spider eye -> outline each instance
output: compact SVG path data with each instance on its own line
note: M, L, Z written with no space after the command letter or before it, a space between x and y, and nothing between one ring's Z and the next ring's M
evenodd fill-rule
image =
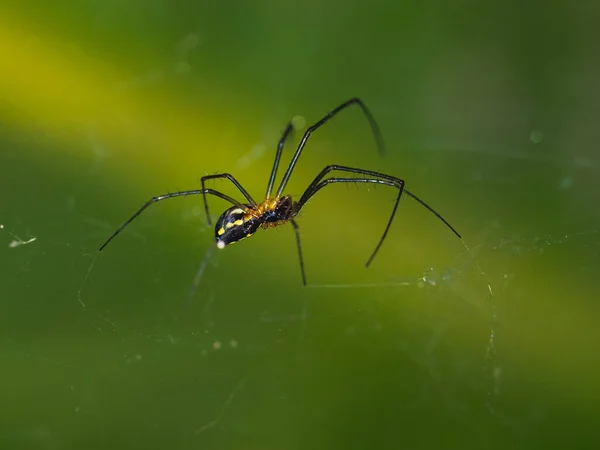
M215 235L217 247L221 249L227 245L248 237L252 235L260 225L260 221L253 217L246 216L246 211L236 206L225 211L218 220L215 226Z

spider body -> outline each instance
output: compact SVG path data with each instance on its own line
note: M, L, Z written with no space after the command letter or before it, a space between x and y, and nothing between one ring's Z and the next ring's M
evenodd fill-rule
M244 204L242 208L235 206L228 209L220 216L215 225L215 237L217 247L221 249L228 245L249 237L253 235L259 227L265 228L275 227L286 223L291 220L294 215L293 204L291 196L287 195L280 198L268 199L258 205Z
M303 284L306 285L306 281L300 237L299 227L295 219L310 198L323 188L331 184L344 183L378 184L395 188L398 192L392 211L382 235L375 249L366 263L367 268L378 252L392 224L402 194L408 195L430 211L460 238L459 233L436 211L405 188L403 179L369 170L338 165L327 165L314 179L304 192L298 201L293 201L290 195L283 195L284 190L303 150L312 133L349 106L358 105L370 124L380 155L384 154L384 144L379 128L372 115L363 102L357 98L351 98L328 113L320 120L306 130L285 172L275 195L271 197L284 145L293 128L291 122L287 125L278 144L274 162L268 183L264 201L258 204L241 184L231 174L223 173L201 177L202 188L165 194L151 198L129 219L109 237L105 243L100 247L100 251L116 236L148 207L156 202L180 196L203 195L208 225L211 221L206 194L221 198L233 205L222 213L215 225L215 238L217 247L221 249L228 245L252 236L259 228L269 228L291 223L295 232L298 253ZM212 179L228 179L247 200L243 203L217 190L205 187L206 181ZM351 177L327 177L328 173L336 171L354 175Z

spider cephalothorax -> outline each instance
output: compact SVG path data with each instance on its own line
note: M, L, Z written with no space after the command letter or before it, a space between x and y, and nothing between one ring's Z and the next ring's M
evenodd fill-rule
M457 231L431 207L404 188L404 181L396 177L369 170L338 165L329 165L318 174L297 202L293 202L289 195L282 195L297 162L311 133L323 125L342 110L354 104L359 105L370 125L380 154L384 154L384 145L380 131L371 113L360 99L352 98L331 111L320 120L306 130L296 150L277 190L275 196L271 197L278 168L284 145L293 128L291 121L287 126L279 142L264 201L258 204L236 179L228 173L208 175L201 178L202 189L170 193L154 197L145 204L127 221L110 236L100 249L101 250L118 234L150 205L158 201L180 196L203 195L207 221L211 223L206 194L214 195L235 205L225 211L218 220L215 227L216 246L221 249L227 245L252 236L259 227L266 228L278 226L290 222L295 230L303 284L306 284L306 279L300 241L299 227L294 219L309 199L325 186L337 183L366 183L384 185L398 189L396 200L385 229L375 249L366 263L368 267L376 255L386 236L395 215L399 201L403 193L413 198L426 208L442 221L460 238ZM208 179L224 178L232 182L248 202L243 204L231 197L216 190L204 186ZM325 177L331 171L344 172L353 176L339 177Z
M268 199L258 206L255 211L250 212L257 214L263 218L262 228L266 228L280 225L290 220L295 215L293 211L293 204L291 196L288 195L273 199Z

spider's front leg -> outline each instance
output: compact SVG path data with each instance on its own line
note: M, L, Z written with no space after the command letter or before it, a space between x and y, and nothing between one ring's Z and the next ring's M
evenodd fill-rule
M390 228L396 213L397 208L404 189L404 181L396 177L368 170L337 165L331 165L324 168L317 176L309 186L296 204L296 214L301 210L308 200L324 187L330 184L341 183L360 183L381 184L397 188L399 192L388 222L384 231L375 249L365 265L368 267L378 252ZM330 171L337 171L354 173L366 176L362 178L345 178L335 177L323 179Z

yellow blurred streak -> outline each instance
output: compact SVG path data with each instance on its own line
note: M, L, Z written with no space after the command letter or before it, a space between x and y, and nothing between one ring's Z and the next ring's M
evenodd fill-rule
M143 154L145 162L158 164L165 172L175 171L176 165L164 163L165 152L176 148L178 154L193 151L197 155L199 142L198 123L206 119L198 116L198 110L186 111L179 104L175 107L155 92L150 97L146 91L143 96L131 91L122 92L123 83L135 78L95 58L71 43L66 43L52 36L39 34L4 18L0 18L0 54L4 55L0 62L0 99L11 106L10 113L2 119L20 127L40 129L61 140L61 147L72 152L81 151L81 139L88 132L129 152ZM215 138L206 127L202 127L201 139L203 144ZM216 158L212 152L201 155L209 161ZM120 162L133 163L136 158L132 157ZM164 158L151 158L153 154L161 154ZM210 107L212 119L216 108Z

